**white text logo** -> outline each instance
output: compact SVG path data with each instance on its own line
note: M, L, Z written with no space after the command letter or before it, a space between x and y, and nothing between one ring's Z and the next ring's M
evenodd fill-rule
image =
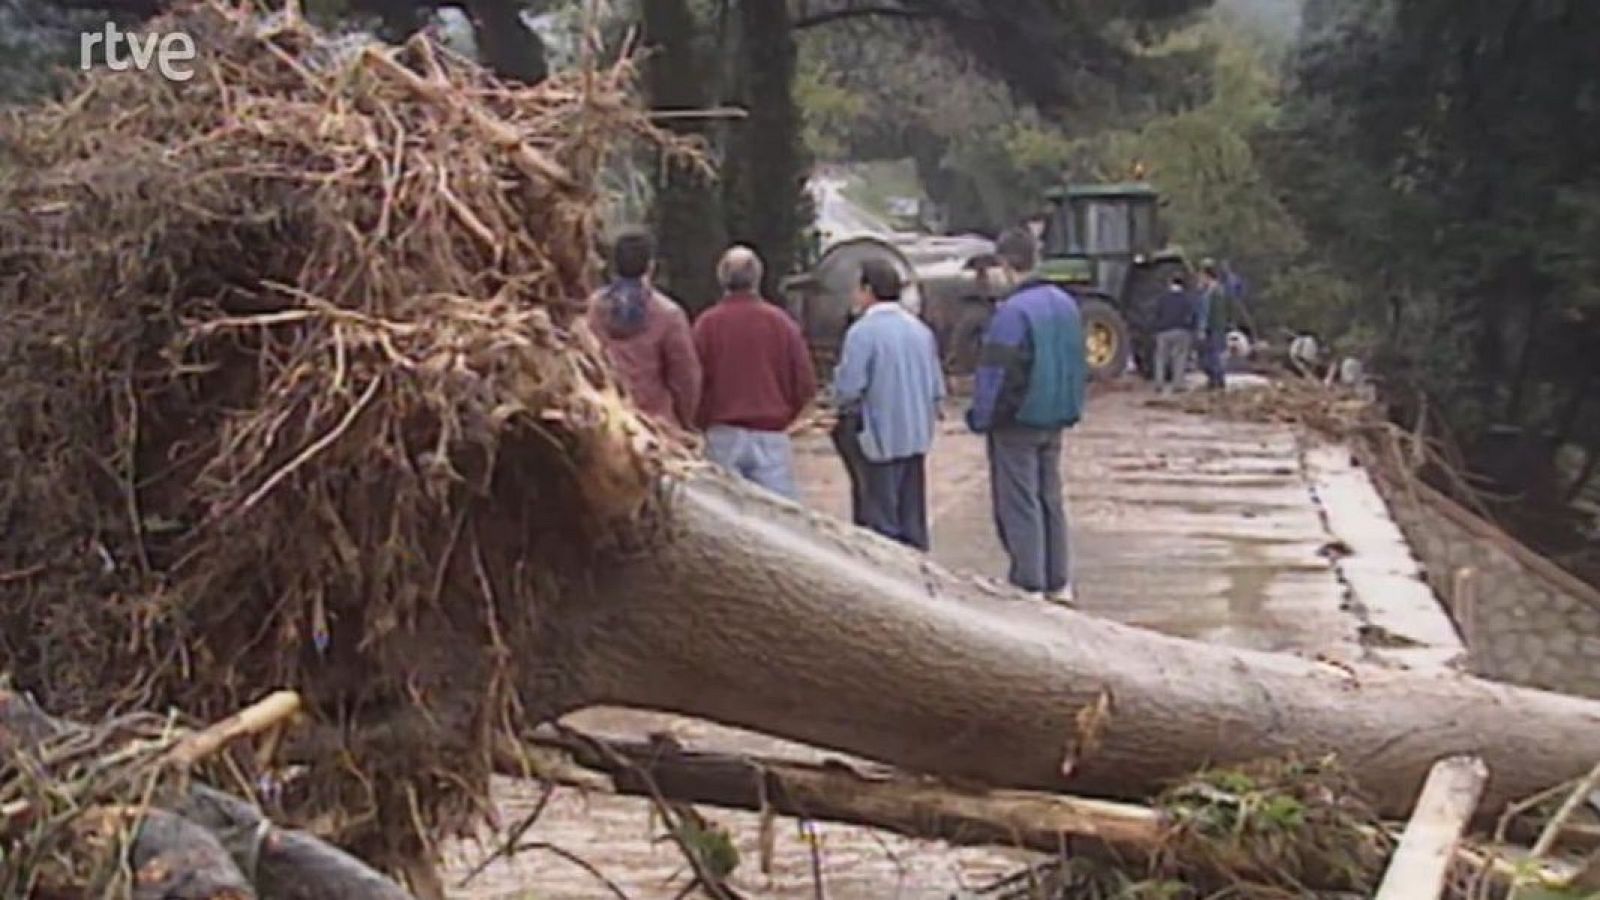
M166 79L177 82L185 82L194 76L194 69L189 65L197 56L195 43L189 35L181 32L162 34L142 34L120 31L114 23L107 22L101 32L85 32L80 37L80 67L86 71L95 64L95 46L101 46L106 66L114 71L134 70L144 72L155 69Z

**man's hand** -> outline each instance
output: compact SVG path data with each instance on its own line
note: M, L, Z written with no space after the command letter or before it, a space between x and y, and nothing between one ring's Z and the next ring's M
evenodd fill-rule
M986 430L977 423L974 409L968 409L964 416L964 420L969 430L974 433L981 434Z

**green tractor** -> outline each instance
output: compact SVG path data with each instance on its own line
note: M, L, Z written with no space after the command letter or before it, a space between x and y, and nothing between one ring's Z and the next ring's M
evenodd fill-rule
M1148 372L1154 339L1150 333L1155 303L1174 275L1188 272L1182 251L1164 247L1157 230L1158 193L1146 184L1070 186L1048 194L1052 207L1044 229L1040 276L1065 287L1080 300L1091 374L1102 379L1124 375L1131 358ZM869 258L887 260L907 279L906 305L928 322L937 337L947 371L969 375L980 362L983 339L996 304L1009 289L989 274L995 264L992 242L983 239L918 237L907 240L862 234L831 245L807 274L786 281L786 299L813 347L826 356L837 349L858 282L861 264Z
M1152 364L1154 339L1152 327L1156 302L1175 275L1187 275L1190 269L1181 249L1167 245L1159 226L1160 194L1145 182L1120 184L1072 185L1052 190L1046 195L1051 204L1043 234L1040 276L1069 290L1080 300L1090 370L1097 379L1119 376L1127 370L1130 359L1147 372Z

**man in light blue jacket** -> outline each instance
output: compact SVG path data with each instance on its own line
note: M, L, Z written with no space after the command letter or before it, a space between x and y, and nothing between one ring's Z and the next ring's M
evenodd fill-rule
M868 307L847 333L834 382L834 398L842 414L859 413L859 446L866 460L864 524L883 535L926 551L930 545L926 498L925 457L931 447L945 387L935 339L930 329L901 305L902 281L899 272L886 261L872 260L864 264L859 288Z

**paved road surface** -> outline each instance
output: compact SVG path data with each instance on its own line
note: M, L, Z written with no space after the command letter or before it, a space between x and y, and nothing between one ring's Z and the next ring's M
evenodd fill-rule
M1080 606L1084 611L1178 635L1255 649L1354 652L1358 622L1342 608L1344 589L1322 552L1330 541L1300 459L1299 439L1288 427L1221 422L1176 410L1149 407L1146 394L1119 391L1096 396L1088 419L1066 439L1064 467ZM967 433L952 414L930 459L934 558L949 567L1003 578L1005 558L992 523L986 460L982 440ZM844 478L826 442L812 437L801 446L801 470L808 505L848 517Z
M1369 655L1360 634L1372 619L1420 644L1437 644L1411 661L1432 664L1454 652L1452 631L1417 580L1414 564L1359 473L1328 451L1308 452L1302 437L1285 426L1219 421L1152 404L1146 391L1120 389L1096 394L1085 422L1067 441L1064 465L1083 610L1164 632L1240 647L1351 659ZM963 851L841 827L824 827L821 859L831 900L947 897L1011 869L1019 857L1001 852ZM634 898L672 898L682 884L678 856L668 845L652 845L648 808L642 802L562 791L531 835L591 860ZM948 566L999 577L1005 563L990 520L986 464L981 439L963 432L952 414L931 459L933 556ZM713 817L733 828L748 864L738 886L759 897L811 898L811 853L792 822L782 824L772 879L755 872L757 821L754 816L716 812ZM686 744L755 753L813 756L812 750L691 720L619 710L595 710L576 717L581 726L614 733L668 730ZM551 855L538 852L495 867L466 897L613 897L587 874ZM824 434L799 438L799 464L806 504L842 516L848 513L846 482ZM1409 596L1412 607L1396 609L1374 597L1351 599L1345 582L1382 585L1384 596ZM508 825L532 799L528 788L507 783L500 796ZM1359 548L1359 558L1341 558L1333 549Z

